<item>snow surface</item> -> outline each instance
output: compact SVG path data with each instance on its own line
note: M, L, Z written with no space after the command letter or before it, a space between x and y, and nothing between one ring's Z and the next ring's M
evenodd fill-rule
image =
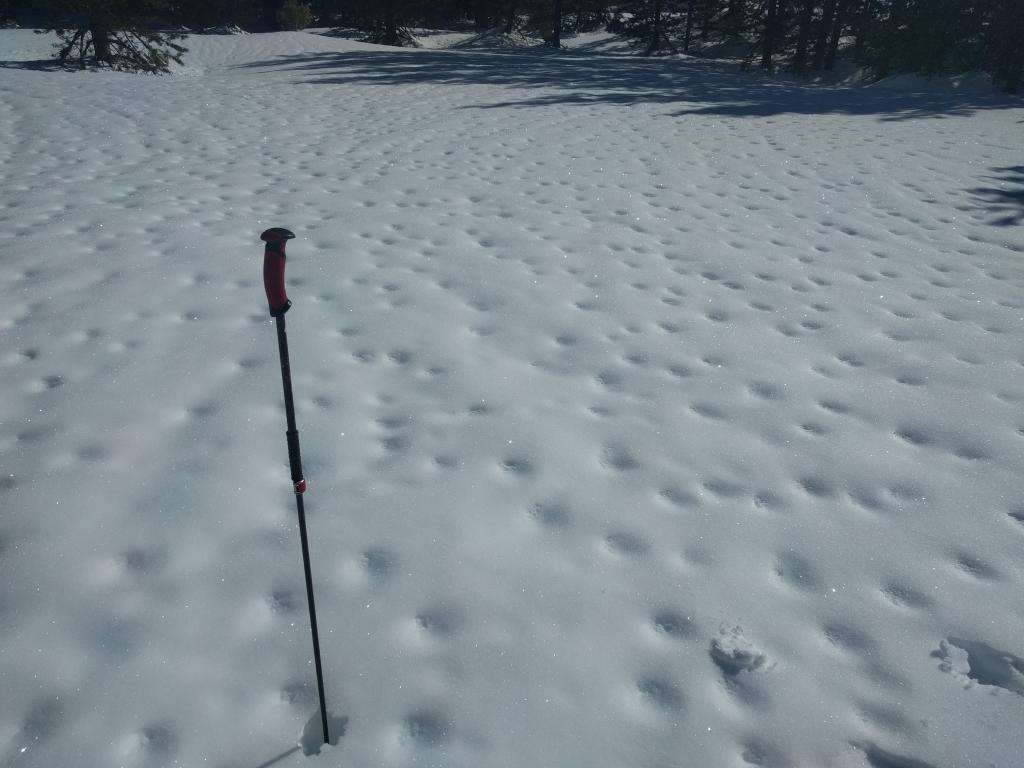
M918 768L1022 765L1024 740L1024 244L1020 157L1024 104L995 97L813 87L746 76L699 61L506 51L390 50L309 33L191 37L185 68L168 77L53 72L31 62L49 51L49 39L18 29L0 32L0 246L4 300L0 306L0 766L376 766L569 767L762 766ZM316 752L317 709L294 503L288 478L276 343L260 280L263 228L290 227L288 320L329 708L337 743Z

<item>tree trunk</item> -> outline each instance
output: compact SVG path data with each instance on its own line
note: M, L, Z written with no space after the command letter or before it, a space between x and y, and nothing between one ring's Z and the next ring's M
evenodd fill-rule
M1004 68L1006 73L1004 91L1009 94L1016 94L1020 87L1024 73L1024 7L1015 4L1011 1L1007 6L1008 11L1005 16L1005 48L1002 54L1001 68Z
M687 7L686 22L684 35L683 50L684 54L689 52L692 33L694 9L694 0L689 0Z
M848 0L838 0L837 9L824 64L824 68L829 71L834 70L837 56L838 47L845 24L845 18L848 7Z
M836 10L836 0L826 0L823 11L823 15L819 23L818 33L813 52L813 69L818 70L823 69L829 34L833 26Z
M554 0L552 33L551 42L552 47L561 48L562 7L562 0Z
M857 26L857 30L854 48L854 60L860 63L863 59L865 50L874 12L874 0L864 0Z
M768 0L767 7L767 13L763 46L761 68L767 71L771 71L772 67L772 60L774 52L779 0Z
M729 4L727 14L727 31L731 34L739 34L742 30L745 11L745 0L729 0Z
M1015 61L1010 64L1006 81L1004 92L1008 94L1016 94L1020 87L1024 66L1024 54L1018 52Z
M95 15L90 17L89 22L89 31L93 46L95 60L97 64L107 64L111 62L111 55L110 38L111 26L109 20L101 15Z
M394 45L398 43L398 28L393 0L387 0L384 4L384 37L382 42L386 45Z
M517 4L516 0L511 0L508 5L507 9L505 26L504 30L505 34L510 34L514 31L517 12Z
M804 0L798 24L799 28L797 44L792 64L793 71L798 74L804 73L806 69L808 50L814 10L816 6L816 0Z
M263 23L270 29L275 30L280 28L277 15L280 10L283 3L282 0L263 0L261 6Z
M713 18L717 9L717 0L702 0L702 23L700 36L702 40L708 40Z
M653 0L652 15L652 29L651 36L648 42L646 53L649 55L658 51L661 47L662 27L663 5L663 0Z

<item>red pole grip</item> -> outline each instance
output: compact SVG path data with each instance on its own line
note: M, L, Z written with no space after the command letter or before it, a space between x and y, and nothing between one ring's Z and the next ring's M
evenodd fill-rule
M273 228L265 231L261 234L261 238L265 243L263 270L263 279L271 316L276 317L282 316L290 307L291 303L287 296L285 286L286 242L296 236L287 229L279 228Z

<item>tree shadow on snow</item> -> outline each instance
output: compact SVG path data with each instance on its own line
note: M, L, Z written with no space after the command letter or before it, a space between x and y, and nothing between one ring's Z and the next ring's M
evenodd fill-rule
M997 186L979 187L969 190L985 207L997 215L992 224L1002 226L1016 226L1024 224L1024 165L992 169L997 175L985 177L990 181L995 182Z
M297 753L301 751L304 756L319 755L324 745L321 718L318 709L306 723L299 739L299 743L259 764L256 768L273 768ZM328 711L328 723L331 746L336 746L345 735L349 720L348 716L340 717Z
M256 768L271 768L300 750L301 746L295 746L291 748L255 767Z
M71 70L76 71L81 68L62 64L56 58L47 58L49 59L29 60L25 61L17 60L0 60L0 68L5 69L16 69L34 71L45 71L50 72Z
M628 106L638 104L661 104L679 107L672 115L763 116L790 114L877 115L889 120L929 117L968 116L980 110L1021 108L1022 100L1000 95L978 95L895 92L891 90L857 87L809 85L795 81L741 74L718 62L696 59L656 59L640 57L587 55L551 49L533 48L496 52L467 52L452 50L372 50L283 56L242 66L295 72L307 83L326 85L366 84L404 86L433 85L466 86L500 86L514 94L515 89L539 89L539 94L474 105L470 108L536 107L605 104Z

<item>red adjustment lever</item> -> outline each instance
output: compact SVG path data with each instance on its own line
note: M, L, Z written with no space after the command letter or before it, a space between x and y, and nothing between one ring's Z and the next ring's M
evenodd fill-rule
M291 303L287 296L285 285L286 241L296 238L293 232L283 228L276 227L264 231L261 235L261 240L265 242L263 273L264 284L271 316L280 317L290 308Z

